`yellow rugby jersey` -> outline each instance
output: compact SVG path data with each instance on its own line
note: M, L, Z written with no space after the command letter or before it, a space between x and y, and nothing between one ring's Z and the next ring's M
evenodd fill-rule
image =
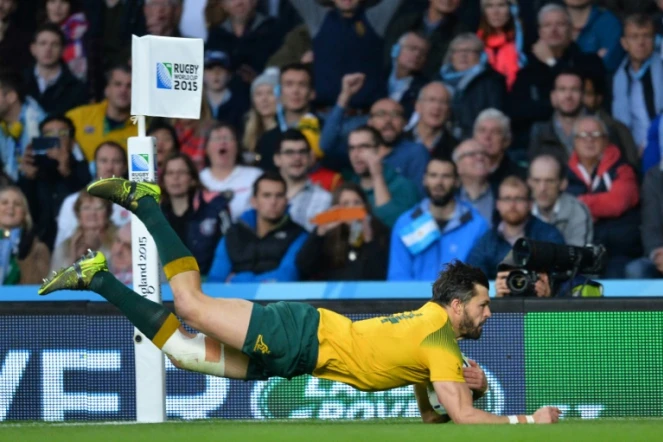
M345 383L364 391L380 391L428 381L444 381L465 382L462 369L463 359L454 332L445 309L436 303L428 302L418 310L353 322L346 317L325 309L320 309L320 324L318 329L319 349L318 359L313 375L317 377Z

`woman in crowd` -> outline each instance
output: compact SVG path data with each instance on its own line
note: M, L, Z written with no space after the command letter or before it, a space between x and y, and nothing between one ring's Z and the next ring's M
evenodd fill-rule
M516 78L517 73L522 66L525 59L522 51L524 34L518 16L518 8L516 0L481 0L481 19L477 35L483 41L488 61L494 70L505 76L508 90L510 90Z
M158 119L155 123L151 124L147 131L147 136L153 136L156 140L156 154L157 170L160 174L164 164L164 160L171 155L180 151L180 145L175 128L169 124Z
M260 159L259 155L256 151L258 141L264 133L276 127L276 98L274 93L274 89L278 82L278 76L270 73L264 73L255 79L251 87L251 97L252 105L246 122L243 140L243 144L246 151L244 156L247 164L257 164Z
M51 263L51 269L56 270L65 265L69 265L86 253L88 249L101 251L105 256L109 256L114 240L116 228L111 221L112 209L112 202L92 196L84 189L79 195L73 208L78 222L78 226L73 234L61 244L55 248Z
M359 185L349 182L341 184L334 192L332 202L333 207L363 207L367 212L367 216L363 221L343 222L333 222L319 226L307 239L297 256L296 263L302 280L337 281L341 280L352 281L364 280L373 281L385 280L388 260L390 235L389 229L371 214L371 210L365 194Z
M45 22L53 23L60 26L65 36L66 41L63 53L63 59L73 74L78 78L85 81L87 77L88 63L84 38L89 26L88 21L78 0L45 0L43 3L43 13L45 16Z
M217 123L211 129L205 143L206 160L208 165L200 174L200 182L207 189L214 192L225 192L230 200L230 213L234 221L245 211L250 208L250 200L254 181L262 174L261 170L255 167L241 165L242 154L234 128L228 124Z
M202 276L207 274L213 260L215 250L220 240L231 223L229 208L229 200L225 192L220 194L206 191L200 184L198 172L192 160L184 154L176 153L166 159L164 163L164 171L160 180L160 185L162 189L162 211L177 234L192 252L198 263Z
M0 189L0 285L39 284L48 274L50 262L50 253L46 245L37 239L32 230L32 219L29 212L27 199L18 187L10 186Z

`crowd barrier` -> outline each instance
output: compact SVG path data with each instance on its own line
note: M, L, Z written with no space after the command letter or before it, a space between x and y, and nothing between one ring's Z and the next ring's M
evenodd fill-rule
M603 299L497 299L492 302L493 316L486 325L480 341L461 341L462 351L483 366L489 380L490 391L479 405L486 410L502 414L529 413L543 405L557 405L570 417L593 418L635 416L663 416L663 399L659 386L663 373L663 298L622 297ZM57 302L51 296L39 299L43 302L15 301L21 289L9 290L7 297L4 288L0 308L0 421L130 421L136 419L133 327L110 304L91 301ZM231 381L178 370L167 361L166 384L166 411L169 419L233 418L240 419L298 418L351 419L390 417L417 417L418 413L411 387L376 393L359 392L347 386L306 376L291 380L275 379L265 382ZM419 308L424 299L390 299L384 296L391 284L378 284L383 296L360 300L366 288L355 288L353 299L340 299L353 284L329 284L337 290L308 291L308 298L295 285L267 284L252 294L256 300L307 299L315 306L329 308L357 319ZM239 286L216 286L212 294L245 293ZM400 298L426 288L427 283L402 291ZM282 295L269 298L267 294L275 291Z

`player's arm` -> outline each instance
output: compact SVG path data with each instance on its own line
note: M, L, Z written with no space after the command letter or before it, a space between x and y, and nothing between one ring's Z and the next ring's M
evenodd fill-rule
M422 419L424 423L445 423L450 420L448 415L440 415L435 412L430 403L427 391L427 383L415 384L414 389L415 396Z
M472 394L469 388L465 383L457 382L441 382L437 381L433 383L435 391L440 401L455 424L478 424L541 423L555 423L559 420L560 410L554 407L543 407L538 410L532 415L528 416L522 415L504 416L500 416L493 414L474 408Z

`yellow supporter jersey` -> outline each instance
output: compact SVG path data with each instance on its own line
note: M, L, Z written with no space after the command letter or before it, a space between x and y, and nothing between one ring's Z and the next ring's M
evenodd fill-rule
M428 302L418 310L353 322L346 317L325 309L320 309L320 322L318 330L319 348L318 360L313 375L317 377L345 383L363 391L380 391L428 381L445 381L464 382L462 356L452 327L445 309L436 303Z
M88 161L93 161L96 148L103 142L108 141L112 141L116 142L127 149L127 139L133 136L137 136L137 127L128 119L125 124L110 131L105 117L108 104L105 100L99 103L88 105L80 106L69 111L66 116L72 120L76 129L75 137L85 156Z

